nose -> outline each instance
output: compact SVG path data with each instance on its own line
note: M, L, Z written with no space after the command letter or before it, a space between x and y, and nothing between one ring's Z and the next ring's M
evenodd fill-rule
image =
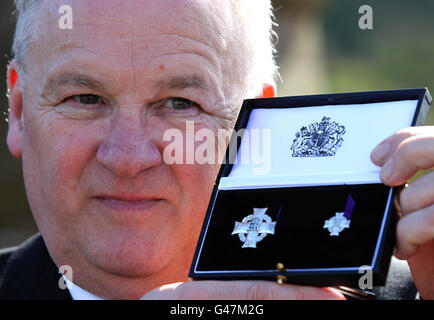
M106 167L120 177L132 178L144 170L154 167L161 163L162 157L160 152L153 138L152 129L147 126L139 118L141 117L125 116L114 120L108 134L98 147L96 159Z

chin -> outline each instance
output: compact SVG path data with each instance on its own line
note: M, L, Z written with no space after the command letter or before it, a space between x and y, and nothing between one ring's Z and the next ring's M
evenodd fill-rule
M176 253L171 250L175 246L169 246L158 239L151 239L144 235L138 236L112 233L103 240L95 242L92 248L87 248L87 257L95 265L106 272L120 276L133 277L142 277L158 273L165 269L173 259Z

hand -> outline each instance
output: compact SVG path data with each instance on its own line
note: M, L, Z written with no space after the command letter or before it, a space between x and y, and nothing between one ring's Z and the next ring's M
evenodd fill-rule
M407 259L411 270L414 281L423 299L434 299L434 172L430 172L413 182L407 187L403 189L399 197L401 209L403 217L398 221L396 235L397 241L395 249L395 256L400 259ZM421 169L430 169L434 167L434 126L429 127L415 127L403 129L380 143L372 152L371 158L374 163L382 167L380 176L385 185L396 186L404 184Z
M141 300L344 300L345 298L341 293L331 288L320 288L287 284L281 285L271 281L256 281L244 280L242 281L199 281L181 282L172 284L164 285L151 291L144 296Z

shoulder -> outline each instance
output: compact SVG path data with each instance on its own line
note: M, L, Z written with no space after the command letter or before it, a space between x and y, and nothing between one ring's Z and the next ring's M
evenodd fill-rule
M33 256L40 256L41 250L44 246L43 240L39 233L34 235L25 241L19 246L7 248L0 249L0 275L7 271L9 265L14 262L26 260L26 258L30 258Z
M24 242L19 246L14 248L0 249L0 299L14 300L19 299L61 299L69 296L67 292L60 292L58 284L59 276L58 270L51 258L40 234L36 234Z
M11 248L6 248L0 249L0 275L12 253L18 248L16 247L9 247Z
M26 273L26 269L33 265L33 261L36 257L36 265L39 260L44 258L38 254L38 249L42 240L39 234L36 234L24 242L19 246L10 248L0 249L0 298L6 298L9 296L14 296L13 292L15 288L20 286L21 279L25 278Z

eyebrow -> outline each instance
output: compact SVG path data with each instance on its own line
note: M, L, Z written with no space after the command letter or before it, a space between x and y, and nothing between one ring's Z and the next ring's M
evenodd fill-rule
M77 87L90 89L95 90L104 90L104 85L100 81L90 76L77 72L65 72L67 73L62 73L51 78L49 78L44 88L43 92L51 92L55 91L58 87Z
M88 75L83 74L79 72L65 72L48 79L43 91L45 93L50 93L54 92L61 87L76 87L85 88L93 90L104 90L105 86L98 80ZM204 90L208 90L209 88L205 80L201 77L196 75L184 76L175 77L164 80L158 81L154 88L158 90L171 89L176 89L195 88Z
M208 90L209 88L205 80L201 77L196 75L186 76L175 77L157 82L155 88L160 90L169 89L176 89L195 88L204 90Z

